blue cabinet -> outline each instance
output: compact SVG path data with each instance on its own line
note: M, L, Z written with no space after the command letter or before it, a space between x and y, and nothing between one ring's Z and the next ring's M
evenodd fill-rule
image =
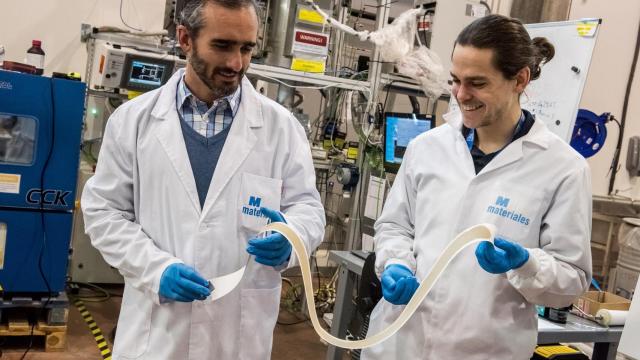
M0 284L6 293L39 292L58 292L64 289L77 179L85 92L85 83L17 73L0 70L0 251Z

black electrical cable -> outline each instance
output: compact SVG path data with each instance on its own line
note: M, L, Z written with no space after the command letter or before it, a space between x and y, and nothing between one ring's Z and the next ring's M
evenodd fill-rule
M411 95L408 95L409 100L414 114L420 114L420 105L416 97Z
M309 318L302 320L294 322L289 323L285 323L283 322L277 321L277 324L283 326L288 326L300 324L306 322L310 320L311 319L307 319Z
M618 169L620 154L624 132L625 124L632 84L635 76L635 72L640 48L640 21L638 24L638 30L634 55L628 79L620 122L620 132L616 146L613 159L610 170L612 174L609 182L608 193L610 195L612 194Z
M123 4L123 0L120 0L120 10L119 12L120 18L123 24L127 27L133 30L140 31L144 31L141 29L135 28L127 24L124 19L122 14Z
M620 122L612 115L611 114L607 120L608 123L610 121L615 122L618 127L618 134L617 143L622 141L622 127ZM612 173L613 159L612 160L612 164L609 169L606 176L608 176ZM616 153L618 151L617 147L616 149Z
M383 114L386 110L386 107L390 90L391 87L396 80L392 80L387 86L387 87L385 98L385 102L384 100L382 111L383 109Z
M92 283L80 282L70 282L67 284L77 286L78 290L78 294L74 295L74 298L81 300L85 302L103 302L108 300L114 297L121 297L124 295L121 293L115 293L111 292L104 288L99 286ZM81 294L81 290L85 290L89 291L94 294L85 295L87 294Z
M492 11L492 10L488 3L485 1L480 1L480 4L486 7L486 8L489 12L491 15Z
M51 120L51 140L47 155L40 174L40 197L39 201L40 219L42 234L42 245L39 252L38 259L38 269L47 289L47 299L40 309L35 320L31 325L29 340L29 344L27 348L20 359L23 360L31 349L33 345L33 337L34 329L37 323L50 302L52 291L49 283L43 270L43 258L46 247L46 228L44 211L44 175L50 161L54 147L55 139L55 104L54 83L52 82L50 87L51 103L51 111L52 115Z
M423 44L422 45L426 47L428 47L427 40L427 30L425 26L426 16L430 15L428 14L430 13L426 12L422 15L421 27L422 25L423 27L420 32L419 30L418 33L418 37Z

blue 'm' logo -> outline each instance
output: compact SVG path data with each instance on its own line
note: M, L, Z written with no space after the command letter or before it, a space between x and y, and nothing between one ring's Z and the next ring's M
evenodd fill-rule
M493 205L489 205L486 211L488 213L500 216L511 220L518 223L528 226L531 220L523 214L517 212L512 210L508 209L510 199L502 196L498 196L495 202L495 206Z
M261 198L256 196L250 196L249 198L248 205L243 205L241 210L242 214L257 217L257 218L266 217L262 212L261 209Z
M261 198L259 197L250 196L249 201L249 206L258 207L262 206L261 205Z
M510 199L505 197L499 196L498 196L495 203L497 206L508 207L508 206Z

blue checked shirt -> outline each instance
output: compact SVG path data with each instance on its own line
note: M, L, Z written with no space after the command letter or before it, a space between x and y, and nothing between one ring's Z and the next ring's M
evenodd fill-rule
M193 95L184 82L184 74L179 81L176 97L176 101L179 105L178 109L180 117L185 122L198 133L208 138L217 134L231 125L233 119L238 110L241 97L241 86L232 94L226 97L215 100L209 109L205 102L200 100Z

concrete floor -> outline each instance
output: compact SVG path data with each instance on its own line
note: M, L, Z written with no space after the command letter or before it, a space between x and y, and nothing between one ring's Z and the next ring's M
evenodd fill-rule
M66 352L44 352L44 336L35 337L34 345L25 358L25 360L102 360L101 356L89 329L75 306L71 305L69 314ZM322 343L308 321L294 325L277 325L275 331L272 359L284 360L305 359L312 360L325 358L327 347ZM121 298L113 297L105 302L85 302L85 305L109 342L111 349L110 335L117 319ZM5 360L20 359L28 345L28 337L5 337L4 340L0 340L1 358ZM296 322L296 318L291 314L281 311L279 322L287 323Z

